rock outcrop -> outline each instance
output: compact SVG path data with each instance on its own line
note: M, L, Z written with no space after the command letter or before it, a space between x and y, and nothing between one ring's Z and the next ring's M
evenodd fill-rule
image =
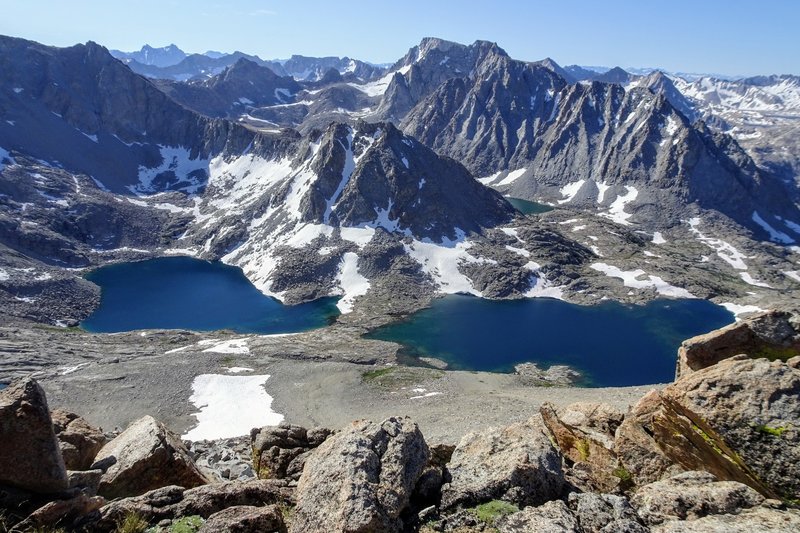
M655 525L671 520L694 520L708 515L737 514L743 510L758 506L764 501L763 497L751 488L738 482L726 481L718 481L711 473L691 471L641 487L632 497L632 503L637 509L639 517L648 525Z
M576 517L572 514L564 502L559 500L554 500L537 507L530 506L517 513L512 514L501 520L498 526L499 533L522 533L534 531L541 533L580 533L581 529Z
M259 506L279 504L290 505L294 503L292 492L284 483L273 480L252 480L244 482L217 483L188 489L177 486L166 486L146 493L140 496L115 500L102 508L99 519L91 524L97 531L113 531L118 523L131 514L136 514L149 523L154 524L164 520L172 520L180 517L197 515L203 518L207 518L218 512L233 506Z
M100 482L99 493L108 498L135 496L157 488L169 485L178 485L189 488L208 483L206 477L197 469L180 439L162 424L149 416L145 416L132 424L116 438L104 446L96 457L96 464L104 466L111 463L105 470Z
M55 434L45 394L40 385L34 379L25 379L17 382L0 392L0 463L0 484L8 485L36 493L55 493L67 489L68 485L66 470Z
M90 468L96 456L108 440L105 434L99 429L92 426L85 420L76 414L60 409L54 409L51 414L54 430L57 437L66 468L70 470L86 470Z
M497 499L524 505L536 505L560 497L565 487L564 475L562 469L562 456L551 444L540 421L534 418L503 428L493 428L483 432L473 432L463 437L455 450L447 468L451 481L442 487L442 509L452 509L458 507L467 507Z
M620 477L613 475L619 467L618 459L612 450L614 442L614 432L622 420L622 414L616 412L610 406L602 404L577 404L565 408L562 413L557 413L553 404L544 403L539 410L545 425L562 453L578 470L585 474L586 481L591 488L605 492L613 491L621 482Z
M660 395L661 406L653 420L654 436L659 446L671 460L690 470L704 470L712 473L722 480L739 481L752 487L767 497L796 500L800 494L800 376L800 356L785 362L736 356L685 377L664 389Z
M309 456L297 487L297 504L291 528L291 532L324 531L356 532L379 531L396 531L402 528L401 514L408 506L412 492L429 459L429 450L417 425L408 418L390 418L379 424L365 421L355 422L340 432L330 437Z
M590 493L570 493L568 500L568 505L571 511L575 514L584 533L609 533L613 532L636 533L646 533L647 529L642 524L635 510L626 497L617 495Z
M290 478L298 481L301 474L309 452L320 445L331 435L332 431L325 428L315 428L308 430L300 426L282 423L278 426L272 426L251 430L251 439L253 466L259 478L264 479L279 479Z
M770 311L741 321L719 330L691 338L683 342L678 352L677 378L718 363L723 360L739 354L745 354L753 358L762 358L784 360L800 355L800 324L787 312Z
M280 508L274 505L268 506L235 506L229 507L210 516L197 533L262 533L285 532L286 528Z

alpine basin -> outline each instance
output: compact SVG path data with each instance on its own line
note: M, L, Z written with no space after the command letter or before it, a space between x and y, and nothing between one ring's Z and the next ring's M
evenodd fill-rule
M140 329L186 329L203 331L227 329L243 333L285 333L302 331L328 325L338 313L335 298L325 298L303 304L288 306L264 295L253 286L240 269L217 262L210 262L187 257L169 257L130 263L123 263L100 268L85 277L101 287L101 305L81 324L84 329L93 332L119 332Z
M553 299L541 298L506 301L495 301L460 295L452 295L434 301L431 307L414 314L408 320L383 327L370 333L368 337L402 343L405 355L434 357L446 361L452 369L509 372L520 362L536 362L543 368L558 364L572 367L585 375L583 384L591 386L626 386L669 382L674 378L677 348L684 339L733 323L733 315L725 309L705 300L657 300L644 305L625 305L609 301L591 306L580 306Z

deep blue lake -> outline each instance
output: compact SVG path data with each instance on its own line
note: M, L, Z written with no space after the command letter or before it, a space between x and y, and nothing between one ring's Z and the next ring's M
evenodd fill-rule
M404 353L413 357L428 356L444 360L454 369L511 372L515 364L528 361L539 363L542 369L554 364L565 364L583 373L586 378L583 384L591 386L625 386L668 382L674 379L677 348L684 339L730 324L735 318L725 309L705 300L657 300L642 306L625 305L610 301L592 306L580 306L553 299L541 298L507 301L494 301L459 295L452 295L434 301L431 307L414 314L406 321L383 327L368 334L370 338L394 341L404 345Z
M185 257L169 257L138 262L117 264L97 269L85 277L101 287L101 303L97 310L80 325L90 332L118 332L139 329L185 329L205 331L221 329L228 329L243 333L283 333L303 331L327 325L338 313L336 298L324 298L309 303L287 306L259 292L237 267Z

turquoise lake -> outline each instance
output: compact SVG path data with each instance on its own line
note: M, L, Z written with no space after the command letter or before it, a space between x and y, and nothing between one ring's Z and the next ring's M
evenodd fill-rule
M552 206L518 198L508 197L504 198L516 209L523 214L527 215L530 214L538 214L554 210Z
M593 306L580 306L553 299L541 298L510 301L494 301L459 295L452 295L434 301L431 307L414 314L408 320L381 328L370 333L369 338L394 341L403 344L405 355L413 357L427 356L442 359L455 369L505 372L512 372L515 364L528 361L539 363L542 369L555 364L568 365L585 375L584 386L625 386L668 382L674 379L677 348L684 339L730 324L735 318L726 309L704 300L657 300L642 306L625 305L609 301Z
M254 287L239 268L186 257L170 257L131 263L116 264L93 271L85 277L102 288L100 307L80 325L90 332L119 332L140 329L184 329L204 331L226 329L244 333L285 333L301 331L326 326L339 314L335 298L326 298L303 304L287 306L263 294Z

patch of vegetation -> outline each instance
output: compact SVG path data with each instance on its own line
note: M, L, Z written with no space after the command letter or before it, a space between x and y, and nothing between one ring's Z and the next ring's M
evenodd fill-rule
M709 435L701 428L697 424L692 423L692 428L715 452L722 456L727 457L727 456L710 435Z
M223 364L230 365L234 363L235 359L233 356L229 355L228 355L224 357L221 360Z
M290 525L294 517L295 508L289 504L283 503L279 503L278 508L287 527Z
M195 533L200 529L204 522L204 520L199 516L194 515L185 517L173 522L168 530L169 533Z
M757 431L764 434L776 437L781 437L788 428L784 426L776 427L771 427L767 425L757 425L756 428Z
M489 525L493 525L497 520L505 516L518 512L519 508L515 505L505 501L499 500L492 500L492 501L479 505L470 511L481 521Z
M142 516L137 513L128 513L122 520L118 522L114 533L143 533L148 530L149 524Z
M575 447L579 454L581 461L585 461L589 458L590 454L590 448L589 441L585 439L580 439L575 442Z
M750 354L752 358L766 358L772 361L779 360L784 362L793 357L800 355L796 350L787 347L765 346L761 346L751 354Z
M420 367L398 366L390 366L366 371L362 373L362 382L368 384L391 389L418 384L427 380L443 378L444 371L428 368Z
M620 480L619 487L624 491L631 489L634 485L634 481L632 475L624 466L620 465L612 471L612 475Z

